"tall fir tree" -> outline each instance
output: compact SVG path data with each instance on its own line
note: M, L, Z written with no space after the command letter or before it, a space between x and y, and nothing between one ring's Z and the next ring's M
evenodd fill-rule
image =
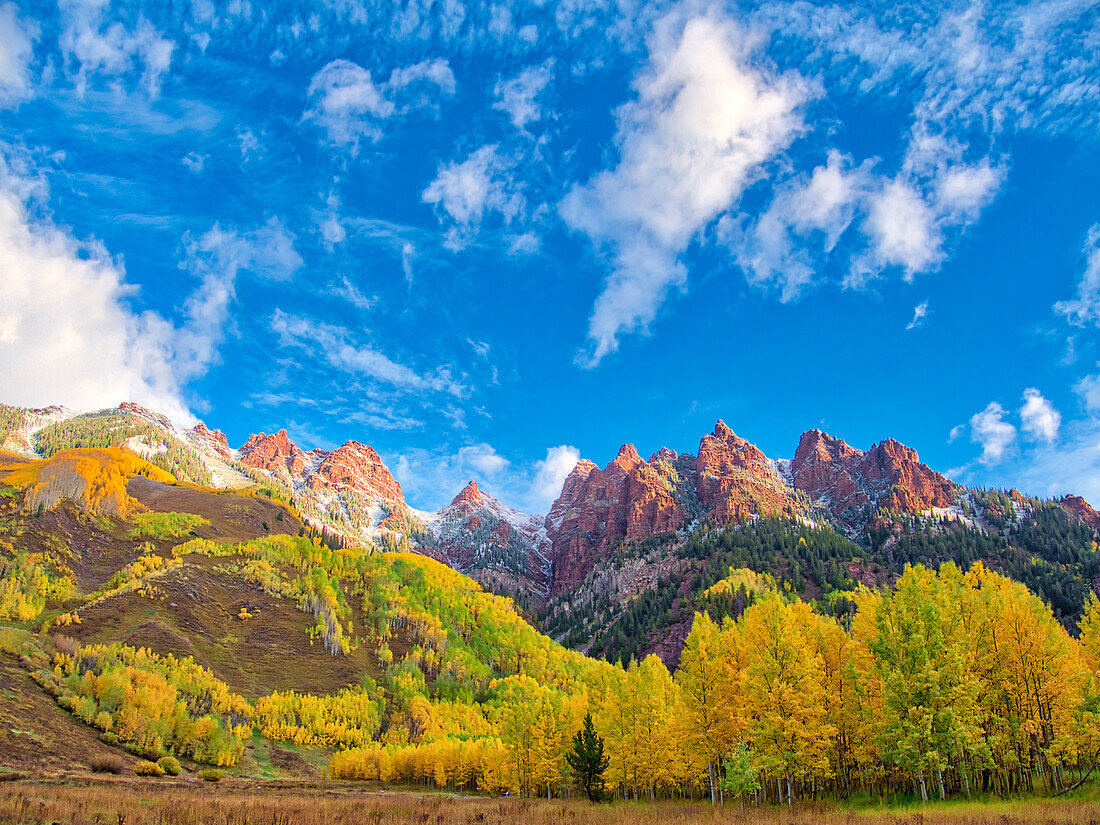
M567 762L573 774L577 787L583 791L590 801L601 801L604 795L603 776L609 765L609 757L604 754L604 740L597 733L590 713L586 713L582 728L575 734L572 749L566 754Z

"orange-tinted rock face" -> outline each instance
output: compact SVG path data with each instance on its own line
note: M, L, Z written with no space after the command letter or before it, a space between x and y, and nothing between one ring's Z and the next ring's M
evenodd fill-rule
M455 497L452 501L451 506L456 506L464 503L469 505L476 506L480 504L482 500L482 495L480 489L475 481L470 481Z
M813 430L803 434L791 466L791 472L795 487L826 507L836 516L852 526L862 519L867 508L881 507L904 512L919 512L934 507L946 507L956 502L956 485L921 463L916 452L893 439L887 439L875 445L865 453L818 430Z
M230 460L232 457L225 434L218 429L210 430L201 422L190 430L191 437L197 446L205 452L217 455L226 460Z
M776 470L772 462L754 445L738 436L722 421L718 421L712 434L702 437L696 462L696 488L699 500L710 517L719 522L741 519L754 514L783 513L793 512L796 506L789 487Z
M685 513L676 499L670 484L654 467L640 458L633 445L623 445L615 459L602 471L589 461L580 461L563 484L563 490L546 520L547 531L553 546L553 590L558 593L581 582L600 554L624 540L637 539L679 528L685 519Z
M270 436L264 433L253 434L240 449L240 460L245 465L277 474L286 473L292 481L300 479L308 463L307 455L288 437L285 428Z
M1072 515L1079 519L1095 531L1100 531L1100 514L1091 507L1082 497L1074 495L1066 495L1058 503Z
M308 482L311 488L330 487L339 490L350 490L365 498L378 499L396 503L404 503L404 497L400 486L373 448L355 441L349 441L327 455L320 451L315 451L321 460Z

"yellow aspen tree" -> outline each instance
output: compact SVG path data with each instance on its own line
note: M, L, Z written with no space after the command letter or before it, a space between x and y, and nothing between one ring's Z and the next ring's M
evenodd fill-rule
M676 680L681 690L684 713L685 750L688 755L698 757L706 766L712 806L718 803L717 771L722 758L732 746L731 723L719 703L721 681L726 674L722 661L722 644L718 627L707 615L697 613L690 633L685 641Z
M788 605L777 595L769 595L745 611L738 623L743 637L752 642L742 680L749 736L759 766L764 774L782 781L788 803L792 802L794 784L828 776L830 772L829 747L835 729L827 722L822 676L823 665L804 629L813 622L809 607L800 601Z

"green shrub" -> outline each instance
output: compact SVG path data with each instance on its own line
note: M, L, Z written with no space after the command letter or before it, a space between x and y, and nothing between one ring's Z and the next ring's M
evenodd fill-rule
M209 521L202 517L194 514L173 512L149 512L135 514L130 518L135 527L127 533L127 538L134 540L142 538L149 538L157 540L169 540L182 538L192 533L196 528L209 526Z
M220 781L224 774L222 770L211 768L200 771L199 775L204 781L211 782L216 782Z
M141 760L135 764L134 769L135 774L142 776L165 776L165 771L158 763L147 760Z
M179 760L172 756L164 756L157 761L157 765L162 769L164 773L170 776L178 776L182 769Z

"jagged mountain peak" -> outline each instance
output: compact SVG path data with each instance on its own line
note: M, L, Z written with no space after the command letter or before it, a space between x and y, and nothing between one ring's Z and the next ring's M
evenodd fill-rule
M470 480L467 484L454 498L449 506L453 507L464 504L475 505L481 504L483 499L483 494L476 481Z

